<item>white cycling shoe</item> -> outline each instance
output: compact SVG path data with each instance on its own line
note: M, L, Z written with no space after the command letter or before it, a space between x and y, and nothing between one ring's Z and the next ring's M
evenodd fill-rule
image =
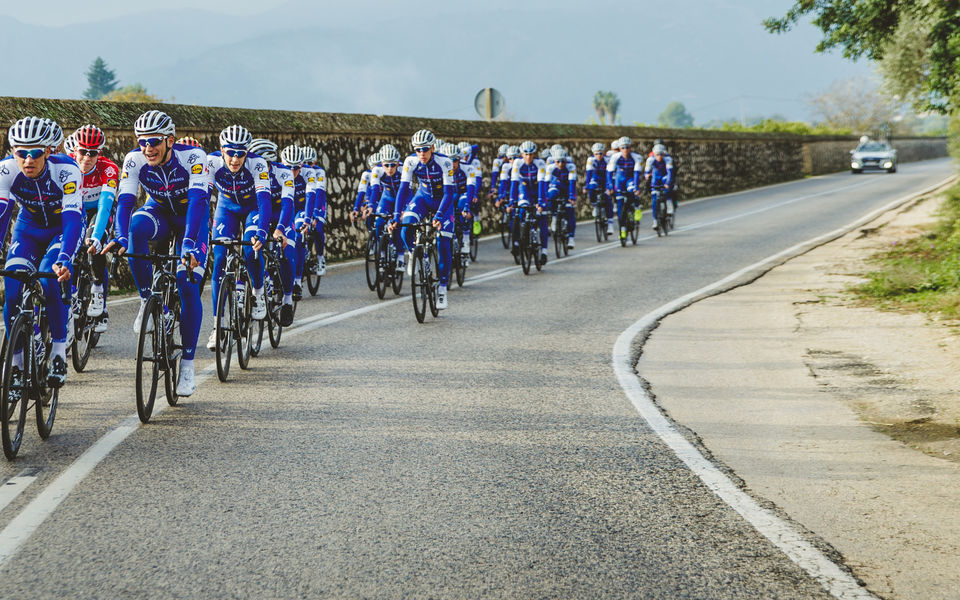
M133 325L133 329L135 334L139 335L144 315L145 307L148 300L141 298L140 308L136 317ZM151 318L147 325L147 332L153 332L153 321Z
M176 391L178 396L190 396L195 392L197 387L195 382L193 361L181 361L180 366Z
M654 219L652 223L652 229L656 230L657 229L658 223L656 219Z
M207 349L211 351L215 351L216 347L216 327L211 332L208 341L206 345Z
M438 286L437 291L437 296L436 305L438 310L442 310L447 308L448 304L447 299L447 286Z
M91 286L91 296L90 301L86 310L86 315L89 317L99 317L103 313L105 304L102 286L100 290L95 289L95 286Z
M262 320L266 317L267 311L264 290L262 289L258 292L254 290L253 297L253 305L251 311L251 317L255 320Z
M412 256L410 252L406 252L406 273L408 277L412 277L413 271L413 265Z
M607 235L612 235L615 233L614 228L614 224L613 226L612 222L608 222L607 227L607 232L606 230Z
M569 237L567 241L567 248L570 249L574 249L575 247L575 242L573 237Z
M321 255L319 258L318 273L316 273L320 276L324 276L326 273L326 263L325 256Z

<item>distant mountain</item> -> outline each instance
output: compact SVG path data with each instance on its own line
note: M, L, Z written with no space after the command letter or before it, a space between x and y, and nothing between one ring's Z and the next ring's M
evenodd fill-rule
M508 110L517 120L581 122L592 115L592 96L597 89L614 90L621 98L622 123L653 122L669 101L680 100L700 124L744 110L749 114L782 114L794 120L808 116L802 96L824 89L835 80L869 72L869 65L845 62L838 56L812 54L819 34L809 26L775 37L761 27L762 18L781 13L792 3L781 0L678 0L668 3L619 3L613 15L607 3L559 3L555 1L494 2L471 5L430 3L428 11L391 3L378 11L369 2L319 3L297 0L253 16L226 16L203 10L158 10L84 25L102 30L102 36L86 36L76 45L68 28L27 25L0 15L7 48L23 47L38 39L51 40L29 61L7 61L0 83L0 95L78 98L86 86L85 72L96 55L102 56L123 84L141 82L153 95L193 104L461 118L476 118L471 103L476 92L487 85L498 88L506 96ZM166 46L155 44L166 36L171 40Z

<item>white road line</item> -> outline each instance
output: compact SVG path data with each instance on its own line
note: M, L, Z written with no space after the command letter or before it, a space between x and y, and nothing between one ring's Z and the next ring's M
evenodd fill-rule
M648 394L634 368L637 362L632 347L639 336L641 344L663 318L707 297L721 293L758 277L785 261L842 235L909 201L935 190L957 178L951 177L936 185L890 203L841 228L801 243L744 268L720 280L666 304L645 315L619 336L613 349L612 366L625 393L633 405L656 435L718 496L837 598L875 598L852 577L810 543L788 523L772 512L762 507L717 468L677 431Z
M0 512L12 502L32 483L38 478L40 469L32 468L23 470L0 485Z
M0 533L0 568L4 565L20 548L79 483L114 449L142 425L135 414L123 420L120 424L100 438L35 497ZM290 330L286 339L351 318L411 300L403 296L319 319ZM556 263L579 259L596 253L615 249L620 246L615 243L608 243L555 261ZM465 286L512 275L521 270L518 265L465 282ZM215 371L215 363L211 363L196 373L195 379L198 386L210 378ZM167 407L166 403L158 402L154 409L154 416L162 413ZM874 213L878 214L898 204L892 203ZM731 218L725 218L716 222L725 222ZM788 250L775 256L787 255ZM699 228L710 224L698 224ZM617 358L615 349L615 368Z

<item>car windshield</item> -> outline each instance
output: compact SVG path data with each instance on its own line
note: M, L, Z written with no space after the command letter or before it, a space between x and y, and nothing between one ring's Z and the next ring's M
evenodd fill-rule
M862 144L858 147L858 151L863 152L867 152L888 151L890 148L888 144L884 142L869 142Z

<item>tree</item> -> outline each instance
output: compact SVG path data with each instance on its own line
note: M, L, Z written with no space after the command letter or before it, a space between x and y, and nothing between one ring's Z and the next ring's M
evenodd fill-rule
M599 91L594 95L593 106L598 116L601 125L606 124L607 120L611 125L619 121L619 113L620 101L616 93L609 91Z
M910 100L918 107L949 113L960 109L960 0L796 0L784 17L766 19L763 25L772 33L788 32L804 16L813 15L813 24L821 29L823 36L816 49L819 53L840 47L845 57L852 59L863 57L883 64L882 70L894 89L898 90L901 98Z
M596 112L601 125L605 124L606 107L605 92L601 91L597 91L594 96L593 101L593 107Z
M118 83L115 77L114 71L108 69L104 60L98 56L93 62L87 73L88 87L82 97L93 100L100 99L109 93L116 89Z
M684 105L680 102L675 101L670 103L662 113L658 117L658 123L661 127L676 128L687 128L692 127L694 120L692 116L688 113Z
M105 101L122 102L163 102L163 100L151 94L139 83L135 83L110 92L101 99Z
M877 84L864 78L853 78L835 82L830 88L809 100L812 111L819 117L819 124L826 128L836 130L849 130L858 134L872 134L892 125L903 119L900 115L901 104L888 98L881 93Z

